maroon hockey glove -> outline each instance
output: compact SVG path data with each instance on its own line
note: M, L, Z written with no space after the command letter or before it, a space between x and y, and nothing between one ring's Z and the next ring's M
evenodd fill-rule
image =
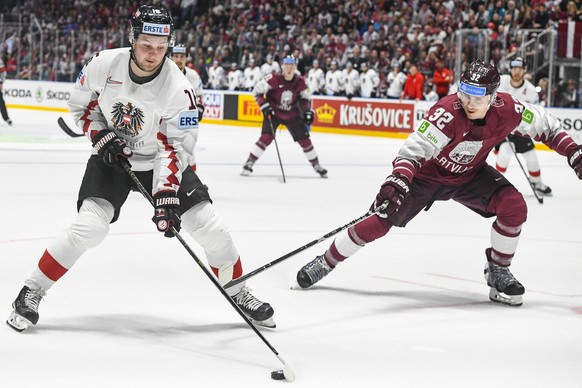
M124 162L129 163L127 159L134 155L130 148L126 145L125 141L114 132L110 130L100 130L92 139L93 146L99 155L102 157L106 164L111 165L115 165Z
M265 117L269 117L271 118L275 116L275 113L273 109L269 103L267 102L262 105L261 106L260 108L263 113Z
M375 206L377 208L381 206L384 202L388 201L388 205L385 209L380 211L381 213L392 214L398 211L398 210L409 191L409 182L405 177L397 173L394 175L389 175L381 186L380 190L376 197Z
M577 176L581 181L582 179L582 145L581 145L574 151L568 156L568 161L569 165L573 168Z
M314 111L310 109L304 112L303 119L306 125L311 125L314 121L315 116L314 115Z
M175 236L173 232L172 227L179 233L181 226L180 210L179 209L180 202L174 191L162 191L155 194L153 197L155 209L155 213L152 221L156 224L158 231L163 232L166 237L173 237Z

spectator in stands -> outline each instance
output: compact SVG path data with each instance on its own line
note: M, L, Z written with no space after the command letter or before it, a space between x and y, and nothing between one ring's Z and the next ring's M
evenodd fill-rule
M561 88L562 92L560 96L561 107L574 108L579 108L580 97L578 89L576 85L576 81L572 79L567 80L564 88Z
M439 59L436 63L436 67L433 74L433 81L436 88L436 92L439 99L449 94L450 86L454 79L453 72L445 67L444 59Z
M412 64L409 69L409 73L406 80L401 97L401 99L408 99L418 101L423 99L424 80L424 76L419 72L416 65Z

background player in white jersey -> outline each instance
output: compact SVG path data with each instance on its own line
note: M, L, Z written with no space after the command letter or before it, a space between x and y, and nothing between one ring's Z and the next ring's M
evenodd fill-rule
M205 109L203 103L203 90L201 78L196 71L186 66L187 54L186 47L182 44L177 44L172 49L172 60L177 64L179 68L184 74L192 86L192 90L194 91L194 97L196 101L196 106L198 110L198 122L202 120ZM195 148L198 137L198 128L193 128L189 133L190 136L186 137L182 143L183 148L188 154L188 163L194 171L196 171Z
M194 172L186 165L181 143L191 129L198 125L198 114L191 85L183 74L166 56L168 46L173 46L174 36L172 19L164 7L140 6L131 19L129 37L131 48L104 50L94 56L82 69L69 102L70 111L93 144L93 150L86 167L77 202L78 214L70 227L51 241L13 304L14 310L7 320L8 325L19 332L38 322L38 306L47 290L66 274L86 250L100 244L109 232L109 224L116 221L130 191L137 188L121 165L130 161L135 174L146 189L152 192L155 208L153 220L158 230L168 237L174 237L173 228L179 231L183 227L203 248L214 273L232 273L226 280L242 276L242 267L239 255L226 226L214 210L208 193ZM259 301L243 285L227 291L240 308L252 319L273 326L272 320L273 310L270 305Z
M565 156L579 179L582 179L582 148L561 127L559 120L544 109L515 99L507 93L497 92L500 78L497 69L493 65L477 60L469 65L461 77L458 94L443 97L431 107L415 131L405 141L393 162L392 172L381 185L373 205L377 213L342 232L323 255L317 257L298 272L297 281L300 287L308 288L328 274L339 264L367 244L387 234L393 226L403 227L424 209L430 208L435 201L453 200L484 217L495 217L490 232L490 247L486 248L485 276L491 301L516 306L522 305L525 288L508 269L516 251L522 226L527 217L527 206L522 195L502 174L486 162L491 149L509 134L532 137ZM454 250L454 242L442 242L438 245ZM427 230L425 234L438 233L438 221L433 230Z
M248 62L249 66L244 69L244 90L252 91L254 87L259 80L263 78L263 75L259 67L256 66L256 62L254 57L250 57Z
M209 79L208 84L211 89L218 90L222 90L226 88L226 76L224 68L220 64L217 60L214 60L212 66L209 68L208 73Z
M264 76L265 76L273 72L281 73L281 68L278 62L274 61L273 62L273 58L272 54L267 54L266 57L266 61L261 67L261 71L263 75Z
M352 62L347 62L345 67L342 71L343 80L346 97L350 99L355 96L359 95L360 82L359 75L358 71L354 69Z
M312 94L318 95L322 93L325 87L325 75L323 71L320 67L318 59L314 59L312 63L312 67L309 71L307 77L307 83L310 90Z
M496 147L497 152L496 169L504 174L507 170L510 159L514 155L511 147L513 146L517 154L522 154L527 166L529 177L537 193L547 196L552 196L552 189L543 183L541 177L541 171L539 162L532 139L513 135L509 135L508 138ZM502 75L499 91L508 93L522 101L534 104L539 104L539 96L533 84L524 78L526 70L526 66L524 61L521 57L517 57L509 63L510 75Z
M295 141L300 145L306 157L315 171L323 178L327 178L327 170L321 166L315 149L310 139L310 135L307 126L313 123L315 116L314 112L311 108L310 92L303 77L297 73L296 60L291 54L283 59L282 73L272 73L261 79L256 85L253 91L253 96L264 115L260 137L251 149L249 156L243 167L242 176L249 176L253 171L253 165L257 161L274 139L274 133L279 125L284 124L287 128Z
M0 112L2 116L3 119L10 125L12 125L12 121L9 117L3 97L3 86L6 79L6 69L4 63L0 57Z
M344 92L344 81L343 76L341 72L338 68L338 62L335 60L331 60L330 67L326 73L325 78L325 94L329 96L341 96Z
M400 64L396 59L391 62L392 71L386 75L386 81L388 85L388 88L386 93L388 98L395 99L400 99L403 89L407 77L405 73L400 70Z
M365 62L360 65L360 91L361 97L367 97L365 98L376 97L378 94L378 87L380 83L379 77L375 69L369 67L367 63Z
M228 90L235 91L242 90L244 83L244 75L242 71L238 67L237 62L231 62L231 68L227 75Z

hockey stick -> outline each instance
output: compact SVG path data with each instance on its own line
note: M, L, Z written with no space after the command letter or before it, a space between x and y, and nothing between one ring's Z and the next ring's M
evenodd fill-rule
M243 319L245 322L255 333L269 348L277 357L284 367L283 372L285 378L289 381L293 381L295 377L294 373L290 367L286 363L276 350L258 330L234 301L226 292L219 282L200 260L179 233L173 226L171 231L178 240L214 285L228 301L231 305ZM131 169L129 163L122 163L123 168L134 182L140 192L150 203L153 207L155 205L152 197L145 188Z
M384 209L388 206L388 203L384 203L379 207L373 210L370 210L359 218L355 219L344 225L338 228L333 230L319 238L312 241L280 257L248 273L238 278L231 281L224 285L224 288L229 288L244 281L285 260L295 255L300 252L309 248L327 239L352 226L378 212Z
M535 188L534 184L530 180L526 171L522 164L512 143L509 138L505 138L512 151L515 157L531 188L533 192L535 197L541 205L542 203L543 205L543 197L539 196L538 195Z
M284 172L280 154L277 141L275 131L271 118L270 114L267 118L269 122L275 145L281 170L283 179L283 183L286 183L285 174Z
M68 135L74 138L84 136L84 134L82 132L81 134L77 133L70 129L70 128L66 123L62 117L59 117L57 121L61 129Z

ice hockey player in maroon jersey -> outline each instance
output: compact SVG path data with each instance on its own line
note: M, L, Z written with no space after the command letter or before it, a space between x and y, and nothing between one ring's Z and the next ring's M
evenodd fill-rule
M349 228L338 236L325 253L305 265L296 275L299 287L308 288L328 274L340 263L367 244L387 234L393 226L404 227L423 209L430 207L434 201L454 200L484 217L496 217L491 227L491 246L486 249L485 279L490 289L489 297L492 301L521 307L525 288L510 272L509 267L515 254L522 226L526 220L527 208L523 197L501 173L485 162L493 147L510 134L532 138L545 144L560 154L565 156L578 177L582 180L582 148L560 126L560 122L542 107L522 102L506 93L497 93L500 81L499 73L494 66L479 60L470 64L461 77L458 94L444 97L431 108L416 130L407 138L393 162L393 170L383 183L373 205L379 212ZM387 208L379 210L380 206L387 203Z
M272 73L267 75L256 84L253 90L254 98L264 115L262 126L261 136L251 149L249 157L244 165L241 175L248 176L253 172L253 166L273 140L274 132L280 124L284 124L288 129L294 139L302 148L307 158L316 172L323 178L327 178L327 170L320 165L317 154L311 141L307 126L314 121L314 112L311 108L310 92L303 77L296 73L296 59L290 55L283 59L282 73Z

